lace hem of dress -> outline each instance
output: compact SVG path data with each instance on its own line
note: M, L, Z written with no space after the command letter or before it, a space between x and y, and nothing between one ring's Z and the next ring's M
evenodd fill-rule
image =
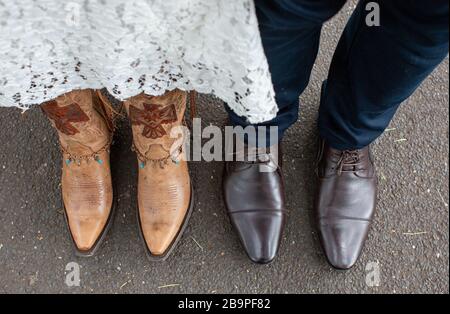
M67 2L56 0L25 1L19 0L2 0L0 7L0 106L13 106L25 109L76 89L95 89L106 88L115 98L122 100L143 93L151 95L161 95L168 89L195 90L201 93L213 94L227 103L236 114L247 118L250 123L257 123L269 120L274 117L277 111L272 83L258 28L253 0L191 0L187 1L171 0L74 0Z
M275 117L278 110L278 106L273 106L271 110L267 110L267 108L253 108L253 110L247 110L245 105L246 101L242 99L240 95L236 93L232 95L220 95L215 93L213 89L209 88L205 88L195 89L184 84L181 86L173 85L164 90L160 89L156 90L152 88L148 89L144 88L131 92L116 94L113 92L118 90L113 88L113 89L97 84L87 84L74 87L56 88L54 90L46 92L44 96L31 95L29 100L25 100L24 102L17 102L0 94L0 107L16 107L20 109L24 112L28 110L33 106L38 105L56 98L59 96L74 90L91 89L99 89L106 88L109 93L119 100L123 101L131 97L144 93L148 95L157 96L163 95L166 91L170 91L177 88L186 91L190 91L194 90L201 93L214 95L220 99L230 107L238 116L245 117L249 123L256 124L271 120ZM274 96L268 93L268 99L262 100L262 102L267 104L273 102ZM236 102L235 97L239 97L240 101ZM253 104L253 100L249 102Z

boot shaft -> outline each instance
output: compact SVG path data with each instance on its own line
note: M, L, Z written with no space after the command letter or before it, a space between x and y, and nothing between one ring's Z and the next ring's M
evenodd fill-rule
M173 128L178 127L183 125L184 115L186 108L187 93L179 90L174 90L168 92L161 96L150 96L143 94L133 97L124 102L125 107L128 113L133 131L134 147L142 167L148 162L162 166L173 160L178 158L182 152L182 146L184 138L170 136Z
M74 156L84 156L92 154L109 146L113 129L113 112L112 108L100 91L87 90L73 91L63 95L51 101L41 105L42 110L50 120L57 131L63 151Z

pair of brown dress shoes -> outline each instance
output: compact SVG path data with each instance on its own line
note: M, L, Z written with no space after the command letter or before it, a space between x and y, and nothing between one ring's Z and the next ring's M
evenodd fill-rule
M165 260L181 236L189 218L193 205L193 192L184 151L184 134L178 131L179 138L170 133L177 127L182 126L186 104L187 93L175 89L156 98L142 94L131 98L123 102L132 125L134 143L133 147L138 159L138 197L137 212L139 227L149 257L154 260ZM113 220L114 212L114 196L109 154L114 129L113 120L115 112L105 96L100 91L88 90L78 90L63 95L41 106L58 132L63 157L62 170L62 195L65 217L77 254L81 256L91 256L96 252Z
M319 237L327 259L332 266L339 269L349 269L354 265L361 253L375 209L377 179L374 166L370 155L369 147L353 150L336 150L322 140L320 144L316 170L318 183L314 206L315 224L319 232ZM230 161L226 163L224 174L223 190L225 203L230 218L250 259L257 263L269 263L276 257L286 220L285 193L281 167L281 144L267 148L258 149L247 146L244 161ZM249 156L253 157L251 161L247 160ZM272 168L269 172L264 168Z

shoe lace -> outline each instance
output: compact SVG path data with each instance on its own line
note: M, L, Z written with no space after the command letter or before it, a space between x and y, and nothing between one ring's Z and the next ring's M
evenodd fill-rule
M264 151L259 151L253 152L248 154L248 159L246 162L246 163L257 164L268 164L273 159L268 148Z
M269 151L264 152L258 151L255 151L251 152L247 152L244 157L243 160L239 160L239 162L242 162L248 164L254 164L252 165L259 164L267 164L272 160L273 160L272 156ZM242 157L241 152L234 152L230 154L234 156L236 157L238 156Z
M357 166L361 164L361 155L359 150L345 150L340 153L336 168L337 170L337 174L340 175L344 172L352 172L356 171L357 167Z

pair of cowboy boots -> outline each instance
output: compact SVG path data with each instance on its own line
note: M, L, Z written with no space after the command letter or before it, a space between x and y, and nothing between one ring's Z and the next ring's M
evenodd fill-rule
M137 213L140 233L144 241L148 256L154 260L165 260L180 239L193 207L193 194L184 149L184 134L176 129L182 125L186 106L186 92L175 90L158 97L141 94L123 102L131 122L134 142L133 148L137 155L139 168ZM78 256L90 256L95 254L112 222L114 215L113 181L111 175L109 154L114 130L113 118L115 113L105 96L101 92L87 89L70 92L42 105L42 109L58 132L63 157L61 186L64 211L68 228Z

